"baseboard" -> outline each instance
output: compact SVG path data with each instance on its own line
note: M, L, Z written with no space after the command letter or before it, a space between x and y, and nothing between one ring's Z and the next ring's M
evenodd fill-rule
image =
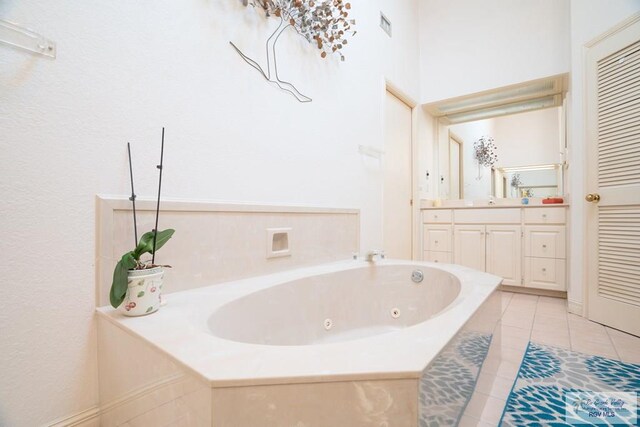
M568 310L569 312L580 316L584 316L583 308L583 304L582 302L572 301L573 300L568 300Z
M150 384L144 386L130 392L118 398L106 403L101 406L95 406L79 412L56 420L47 424L46 427L87 427L100 426L100 418L101 414L106 413L115 409L126 403L153 392L161 388L174 383L184 378L184 374L180 373L168 377Z
M109 412L128 402L135 401L141 397L167 386L175 383L181 380L186 376L182 373L174 374L162 379L141 387L108 402L102 404L99 410L103 413Z
M100 409L97 405L93 407L59 419L47 424L47 427L68 427L91 426L100 426Z
M528 294L533 295L546 296L567 299L567 292L563 291L547 290L543 289L529 288L518 286L500 285L498 289L502 291L509 292Z

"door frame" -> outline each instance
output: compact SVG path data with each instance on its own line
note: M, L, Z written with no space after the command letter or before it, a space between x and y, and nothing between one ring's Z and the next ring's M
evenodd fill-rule
M381 95L381 101L382 118L381 122L382 130L381 135L384 135L384 109L386 93L388 92L399 99L409 107L411 111L411 169L410 173L411 179L411 186L410 190L411 196L411 232L410 239L412 260L416 260L420 259L420 240L416 236L420 229L420 208L418 188L418 177L415 173L418 169L418 160L416 154L418 151L417 143L418 139L418 103L410 96L387 78L385 77L383 81Z
M449 192L451 193L451 182L453 182L451 178L452 174L451 169L451 141L453 141L459 145L458 151L459 155L458 169L459 199L464 199L464 168L464 141L458 135L453 132L449 128L448 132L449 140L448 138L449 146L449 184L450 188Z
M586 144L585 148L584 169L582 180L584 192L593 187L595 173L589 174L592 164L597 166L597 162L592 159L588 153L594 140L597 140L597 129L589 119L592 109L597 108L596 104L590 107L591 100L588 96L589 62L589 50L621 32L640 21L640 12L637 12L585 44L583 52L583 84L584 92L582 110L585 119L583 129ZM583 195L579 195L578 198L584 214L581 223L581 229L585 237L585 244L583 249L579 254L582 261L582 274L584 279L582 285L582 306L580 312L584 317L589 318L589 307L590 277L597 273L596 266L589 265L589 247L595 236L597 242L597 234L594 235L594 231L589 229L589 225L594 219L594 213L583 199Z

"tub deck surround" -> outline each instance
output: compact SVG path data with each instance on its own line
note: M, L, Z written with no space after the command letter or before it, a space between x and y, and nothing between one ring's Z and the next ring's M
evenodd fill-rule
M108 306L96 309L102 318L133 336L138 337L159 350L216 388L224 387L401 379L418 379L425 368L465 324L502 281L499 277L454 265L438 265L427 262L386 260L373 263L358 261L339 262L231 282L166 295L167 304L153 315L129 319ZM352 340L321 344L301 345L268 345L234 341L216 336L210 326L211 317L227 304L262 291L268 296L269 289L293 281L326 275L339 278L340 274L358 269L369 272L390 271L406 273L406 280L401 286L429 286L430 278L439 272L449 273L460 282L459 292L452 302L427 320L394 331ZM347 301L342 295L334 295L340 301L355 305L370 304L367 289L362 289L362 300ZM418 285L411 281L411 273L417 267L425 272L424 282ZM321 305L314 293L310 291L305 299L290 303ZM302 328L300 324L290 324L290 329ZM388 303L391 307L395 303L390 296ZM273 302L266 299L265 306Z

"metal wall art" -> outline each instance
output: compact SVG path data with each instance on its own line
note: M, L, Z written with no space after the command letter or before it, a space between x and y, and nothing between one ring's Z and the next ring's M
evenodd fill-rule
M291 83L281 79L278 72L276 53L276 46L279 39L286 29L292 28L309 42L317 47L321 51L320 56L324 58L333 53L338 54L343 62L345 58L341 51L348 42L347 37L357 34L353 28L355 21L348 18L351 5L343 0L242 0L245 6L249 5L264 11L266 17L274 16L281 21L275 31L270 35L265 44L266 56L266 70L258 62L245 55L233 42L229 42L241 57L245 61L254 68L268 81L276 85L293 96L300 102L312 102L311 98L299 92L297 88Z
M512 175L511 182L511 186L517 189L519 187L523 185L520 174L519 173L515 173Z
M496 151L497 151L497 148L492 137L483 136L476 141L475 140L474 145L475 157L478 161L480 165L488 167L492 166L497 162L498 158Z
M497 148L492 137L487 136L483 136L474 142L474 156L478 163L478 175L477 180L482 180L482 166L491 167L498 161Z

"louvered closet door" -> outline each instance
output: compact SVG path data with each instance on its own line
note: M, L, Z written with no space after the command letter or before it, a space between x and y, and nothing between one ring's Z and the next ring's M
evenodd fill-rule
M608 36L589 49L587 60L587 97L588 167L587 191L591 200L587 209L588 229L588 293L587 297L588 317L592 320L640 336L640 22L636 22Z

